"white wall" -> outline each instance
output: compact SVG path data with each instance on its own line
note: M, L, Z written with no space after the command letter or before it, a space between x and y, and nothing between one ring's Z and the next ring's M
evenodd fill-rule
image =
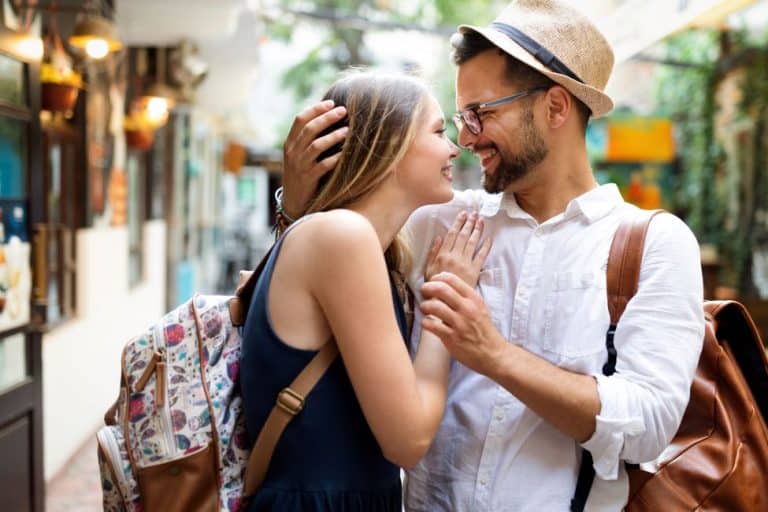
M139 333L164 313L166 228L164 221L150 221L144 225L144 280L131 289L128 285L128 234L126 228L100 228L81 230L77 232L77 316L43 336L43 397L45 478L49 479L57 473L72 455L102 423L103 414L117 396L120 376L120 357L123 345L131 337Z

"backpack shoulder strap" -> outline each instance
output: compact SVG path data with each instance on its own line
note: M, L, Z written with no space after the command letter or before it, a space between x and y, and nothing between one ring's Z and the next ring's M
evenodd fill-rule
M276 445L286 427L303 408L307 396L323 376L338 355L338 348L335 341L332 337L310 361L292 382L277 395L276 401L252 448L245 470L243 492L244 497L250 497L258 490L266 475ZM258 280L272 253L282 242L290 230L313 215L307 215L288 228L263 257L253 272L244 271L240 273L240 284L228 305L232 324L236 326L244 326L248 309Z
M338 349L334 339L330 339L313 358L288 387L284 388L277 396L277 400L254 444L246 467L243 493L244 497L250 497L257 491L264 479L276 445L283 431L294 417L303 409L306 397L331 365L338 355Z
M233 325L237 327L241 327L245 325L245 320L257 282L273 251L282 244L288 233L293 229L316 214L312 213L304 216L287 228L266 253L253 271L240 271L240 280L234 296L230 300L228 306L231 320Z
M663 210L640 210L638 214L632 218L623 220L615 233L609 253L607 268L607 285L608 305L611 325L615 326L623 313L629 300L633 297L637 290L646 234L651 221L656 215L663 212Z
M628 303L637 290L646 234L652 218L664 210L640 210L634 217L622 220L614 235L609 253L606 273L607 285L607 302L610 318L610 323L606 336L607 360L602 370L604 375L609 376L615 373L617 354L614 344L614 335L618 322ZM583 512L595 477L592 455L584 449L575 492L571 502L571 512Z

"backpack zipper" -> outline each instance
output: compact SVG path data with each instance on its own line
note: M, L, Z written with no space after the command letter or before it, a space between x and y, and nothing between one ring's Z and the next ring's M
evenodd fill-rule
M101 448L107 460L105 461L111 469L111 474L117 480L118 492L127 510L126 502L126 490L130 488L125 475L117 439L116 439L111 427L101 428L97 433L97 442Z
M156 349L157 361L155 365L156 383L156 406L160 414L160 418L162 422L166 452L170 458L175 457L178 452L173 431L173 425L171 415L170 406L167 399L168 377L166 369L167 365L167 354L164 334L164 330L161 323L155 325L154 331L153 340Z

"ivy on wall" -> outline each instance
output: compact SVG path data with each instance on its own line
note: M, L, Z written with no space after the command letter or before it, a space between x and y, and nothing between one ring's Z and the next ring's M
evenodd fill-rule
M696 30L680 34L665 43L665 62L676 65L659 67L656 78L655 91L660 114L669 117L675 122L679 157L682 170L676 205L701 242L716 245L721 263L720 284L734 288L741 295L754 295L757 290L755 280L768 269L758 268L754 262L761 261L762 251L768 256L768 177L766 171L768 143L768 47L765 41L755 41L746 31L722 32L714 30Z

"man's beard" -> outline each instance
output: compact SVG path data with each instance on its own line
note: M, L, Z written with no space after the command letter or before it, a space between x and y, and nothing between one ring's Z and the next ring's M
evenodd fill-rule
M493 174L483 173L483 187L489 193L497 193L502 192L511 184L526 176L540 163L545 159L548 153L548 148L535 127L534 122L533 110L530 106L524 110L522 121L521 151L514 155L497 146L500 162Z

